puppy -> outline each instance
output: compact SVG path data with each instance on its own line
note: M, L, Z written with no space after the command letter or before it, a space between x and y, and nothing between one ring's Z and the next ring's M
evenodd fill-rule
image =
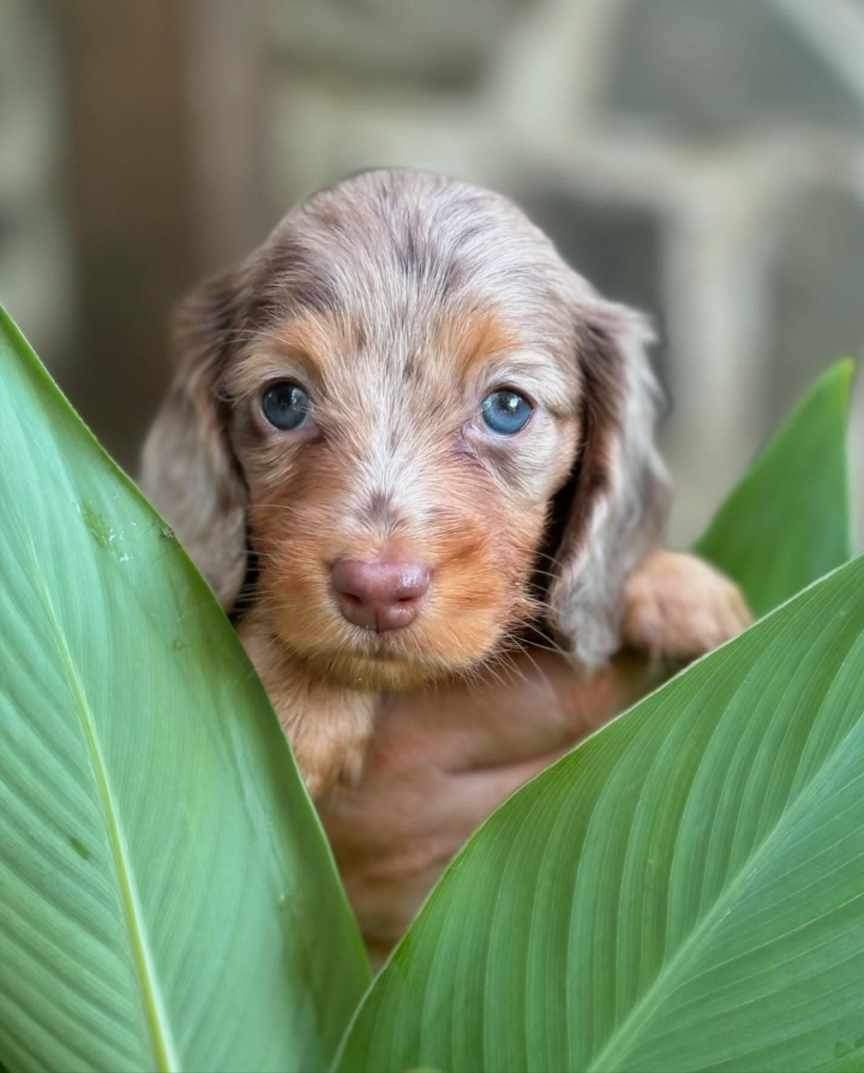
M516 648L555 641L579 672L602 664L626 642L675 659L688 659L727 639L750 621L738 589L699 560L657 550L667 503L667 479L653 439L658 390L644 354L652 332L641 314L608 301L562 261L549 239L503 196L428 173L381 169L356 175L295 207L244 264L207 283L181 307L177 321L178 373L144 447L142 483L238 623L239 634L273 702L313 796L358 774L380 696L460 675L477 677Z

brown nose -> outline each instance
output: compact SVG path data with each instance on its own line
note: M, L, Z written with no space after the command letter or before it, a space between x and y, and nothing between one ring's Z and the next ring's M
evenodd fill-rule
M340 559L333 564L331 572L332 584L342 615L351 623L366 629L382 632L406 627L414 620L422 597L428 589L429 571L424 564L412 562L367 561Z

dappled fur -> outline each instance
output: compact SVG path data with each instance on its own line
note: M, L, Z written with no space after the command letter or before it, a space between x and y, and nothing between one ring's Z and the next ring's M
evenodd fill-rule
M516 644L555 643L580 670L602 664L621 646L625 621L637 643L664 653L664 572L655 552L666 508L668 482L653 440L657 389L644 352L652 331L642 315L604 299L560 258L551 242L513 204L497 194L419 171L366 172L318 193L289 212L262 247L237 269L209 282L183 305L177 320L178 374L145 444L142 481L239 624L240 634L272 698L314 793L358 770L379 695L453 676L482 674ZM355 627L340 615L331 590L329 567L337 558L370 559L382 555L427 563L433 578L417 619L408 628L384 635ZM675 645L687 649L688 614L716 619L739 599L732 585L694 560L681 556L675 592L696 576L695 590L676 606ZM312 397L312 420L299 430L279 433L261 414L262 392L285 377L301 382ZM518 389L536 404L531 422L514 437L495 436L479 420L481 399L500 385ZM641 611L628 612L628 584L649 561L651 582L636 593ZM727 635L747 621L743 611L728 624Z

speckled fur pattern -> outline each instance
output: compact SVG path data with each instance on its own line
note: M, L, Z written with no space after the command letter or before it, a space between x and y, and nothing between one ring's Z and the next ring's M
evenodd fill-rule
M207 283L184 303L177 317L178 374L144 447L142 482L228 608L238 612L240 635L267 688L314 794L359 770L378 695L458 675L481 676L518 643L555 640L578 670L603 664L626 640L625 623L633 621L636 641L663 654L663 630L640 589L642 616L627 616L628 580L660 538L667 500L666 473L653 440L658 390L645 353L653 332L642 314L608 301L562 260L550 240L504 196L422 171L381 170L363 173L316 194L287 214L264 244L240 266ZM426 563L432 582L414 624L386 635L364 630L342 618L330 589L329 566L339 558L369 559L382 554ZM312 400L311 421L293 432L274 429L260 411L266 387L285 378L301 383ZM480 401L501 386L519 391L535 405L532 418L521 432L503 438L480 421ZM241 594L251 557L256 565L254 588ZM687 622L673 630L677 648L687 648ZM663 588L655 561L651 584Z

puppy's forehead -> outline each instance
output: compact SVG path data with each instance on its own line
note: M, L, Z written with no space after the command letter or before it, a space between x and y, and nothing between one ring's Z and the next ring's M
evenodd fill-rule
M538 335L538 342L553 341L567 331L567 291L573 280L548 239L511 203L499 195L423 172L370 172L318 193L286 216L257 258L249 315L251 327L274 326L291 317L312 314L328 321L343 320L357 343L387 351L389 345L410 340L415 349L429 343L430 334L446 331L446 322L473 312L475 322L499 311L526 336Z
M525 349L525 343L516 323L492 306L433 310L426 317L402 318L389 325L383 317L376 324L365 326L361 317L349 312L335 314L307 313L293 314L266 334L269 346L276 354L298 360L313 376L328 379L337 375L339 366L362 366L367 373L374 364L389 378L397 371L405 382L422 380L440 371L436 366L445 365L458 379L468 379L487 363Z

